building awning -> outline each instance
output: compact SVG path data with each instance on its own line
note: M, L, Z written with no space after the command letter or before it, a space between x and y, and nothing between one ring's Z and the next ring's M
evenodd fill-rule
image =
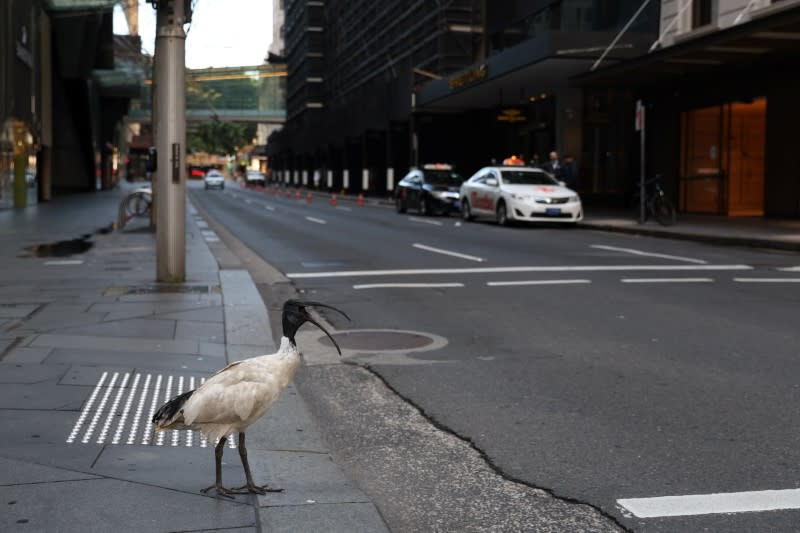
M417 109L450 111L465 109L485 109L519 104L543 93L551 93L566 85L566 80L589 69L599 55L615 37L615 33L551 31L493 55L485 61L441 79L428 82L416 91ZM618 61L640 54L653 39L652 34L632 33L625 35L609 55L609 61Z
M654 85L670 79L698 74L711 75L715 73L800 59L800 2L786 0L747 14L748 21L722 29L705 27L675 38L674 44L627 61L575 76L570 81L573 86L588 87L623 87L634 88Z

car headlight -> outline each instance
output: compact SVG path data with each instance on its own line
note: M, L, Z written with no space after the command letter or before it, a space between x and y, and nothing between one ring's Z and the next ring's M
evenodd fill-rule
M580 200L579 196L576 195L574 196L569 197L568 201L571 203L576 203L580 202Z

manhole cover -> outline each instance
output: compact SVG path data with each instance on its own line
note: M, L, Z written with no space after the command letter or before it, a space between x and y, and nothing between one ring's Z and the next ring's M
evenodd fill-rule
M345 331L332 334L336 341L343 350L364 351L409 350L417 350L434 344L434 339L428 336L416 333L397 331L379 331ZM318 341L323 344L330 347L334 346L327 337L323 336Z

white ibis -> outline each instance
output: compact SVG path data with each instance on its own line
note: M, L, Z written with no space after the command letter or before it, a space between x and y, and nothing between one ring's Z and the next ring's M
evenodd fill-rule
M245 430L267 412L287 386L301 363L302 357L295 343L295 335L300 326L309 321L325 332L341 356L341 350L329 332L308 314L306 307L322 307L331 309L340 313L349 320L345 313L331 306L317 302L289 300L284 303L282 314L283 334L278 352L235 362L217 372L199 387L178 396L161 406L155 414L152 421L157 431L190 429L199 431L209 442L219 441L215 448L216 472L216 483L201 491L206 492L214 488L218 495L233 498L232 494L279 492L283 490L255 485L247 459L245 444ZM232 489L223 487L221 477L221 461L227 438L232 432L238 432L238 449L246 477L247 485Z

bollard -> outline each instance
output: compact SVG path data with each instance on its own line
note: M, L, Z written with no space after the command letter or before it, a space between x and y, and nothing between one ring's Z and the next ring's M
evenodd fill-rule
M337 205L337 199L336 194L332 194L330 201L330 205L334 207Z
M357 200L357 204L360 206L364 206L365 204L365 200L363 194L360 193L358 196Z
M313 201L313 196L311 192L309 191L306 198L308 204L311 204Z

